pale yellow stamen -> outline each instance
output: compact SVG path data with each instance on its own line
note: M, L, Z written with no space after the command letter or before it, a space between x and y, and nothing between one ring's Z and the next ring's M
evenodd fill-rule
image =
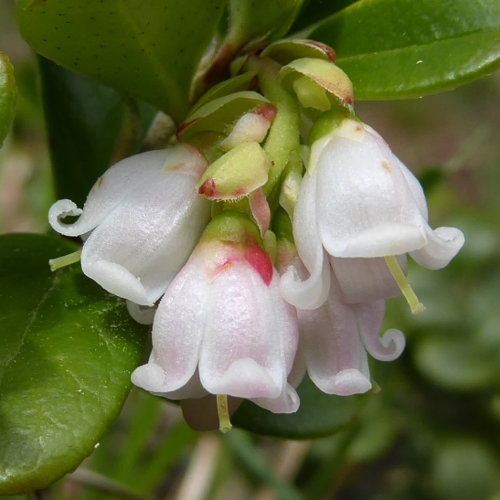
M413 290L400 266L396 256L386 256L385 260L390 271L394 279L399 287L409 306L412 314L419 314L425 309L424 305L421 303Z
M55 271L59 269L75 263L80 261L81 255L81 250L79 250L64 256L52 259L49 259L49 264L51 271Z
M229 432L232 428L232 424L231 424L228 406L228 402L227 395L216 395L217 403L217 410L219 421L219 428L220 432L225 433Z

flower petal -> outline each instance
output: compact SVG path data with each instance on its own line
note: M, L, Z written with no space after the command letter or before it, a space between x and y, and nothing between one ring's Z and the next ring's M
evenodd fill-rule
M92 188L82 209L77 208L76 204L69 200L60 200L53 204L49 211L49 222L54 230L67 236L79 236L92 230L125 199L142 185L149 183L151 178L158 174L166 163L171 150L165 149L138 154L120 161L106 171L97 181ZM61 221L66 217L80 215L79 219L70 225Z
M358 330L361 336L364 346L371 356L381 361L392 361L400 356L405 346L405 339L404 335L401 331L393 329L389 330L381 337L378 336L381 328L385 310L385 300L379 300L370 303L358 304L352 306L358 326Z
M443 268L450 262L464 245L465 239L463 232L456 228L448 227L440 227L432 231L429 227L427 232L428 244L420 249L409 253L415 261L424 267L434 270Z
M166 393L178 390L190 381L195 373L198 363L201 344L205 331L204 327L208 312L206 299L210 292L209 284L195 259L191 259L176 277L165 294L158 307L153 326L153 351L152 356L165 372L165 378L161 391Z
M201 380L204 387L213 394L224 394L251 399L261 397L273 399L279 397L285 384L288 371L285 350L282 338L296 340L291 350L295 354L297 338L296 322L292 308L279 298L277 275L275 271L273 279L268 287L250 265L243 261L233 263L231 268L217 275L211 285L211 302L209 315L206 319L207 329L203 342L199 366Z
M426 244L426 221L421 212L421 208L414 200L414 189L409 186L406 177L408 173L402 171L399 161L392 153L381 137L365 131L361 141L335 136L323 150L316 170L318 177L316 200L320 238L329 254L336 257L378 257L403 254L422 247Z
M304 348L308 372L311 379L323 392L345 396L368 391L371 387L366 353L358 333L358 325L352 307L342 302L340 290L333 276L329 296L324 306L312 311L298 311L301 338L304 342Z
M396 297L400 295L401 291L394 279L386 263L384 258L337 258L331 257L330 261L341 289L343 300L349 304L353 303L368 302L384 298ZM403 270L406 271L407 265L406 255L399 255L398 261Z
M166 290L170 282L188 258L209 218L209 203L195 192L196 179L191 176L171 171L162 171L146 189L137 189L126 198L90 235L83 246L81 261L83 272L98 283L109 292L142 305L152 305Z
M154 318L156 311L156 307L141 306L127 299L126 303L128 312L133 319L140 324L149 325L153 324Z
M264 398L253 398L252 402L265 409L274 413L279 413L288 414L296 412L300 405L300 399L296 391L290 384L286 384L279 397L274 399Z
M294 213L293 222L294 238L298 253L309 274L308 278L303 280L302 271L291 265L282 276L280 286L282 296L290 303L301 309L314 309L324 303L328 295L330 283L330 274L329 263L325 257L323 248L317 228L316 219L316 206L315 202L316 192L316 174L306 173L302 181L299 197Z

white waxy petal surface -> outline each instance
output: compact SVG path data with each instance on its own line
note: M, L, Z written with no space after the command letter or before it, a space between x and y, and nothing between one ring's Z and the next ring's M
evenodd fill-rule
M322 152L316 169L317 175L317 187L316 210L321 241L329 254L338 257L380 257L388 255L397 255L421 248L426 244L426 222L415 200L416 189L414 185L410 187L407 181L407 172L403 173L399 162L381 138L366 131L361 142L344 137L334 137Z
M206 329L206 320L209 313L207 306L207 297L210 293L210 286L202 268L196 258L192 258L184 267L171 284L160 303L155 318L153 328L153 357L164 371L165 379L161 392L167 392L176 391L188 383L195 373L198 363L202 339Z
M340 258L330 257L330 261L341 289L343 300L348 304L364 302L370 302L375 300L399 296L402 292L394 279L388 267L384 258ZM404 272L407 270L407 259L405 255L398 256L398 261Z
M283 297L290 303L301 309L313 309L319 307L327 299L329 288L330 272L328 260L327 261L319 235L317 225L316 202L316 183L315 174L306 173L302 181L300 195L294 212L293 227L295 243L299 254L310 276L303 281L294 266L290 266L281 279L280 287Z
M126 303L128 312L135 321L141 324L148 325L153 324L154 318L156 311L156 307L145 306L141 306L127 299Z
M274 399L260 398L251 399L255 404L274 413L282 413L287 414L296 412L298 410L300 403L300 399L296 391L290 384L287 383L279 397Z
M273 295L279 298L276 275L268 287L250 265L241 261L233 263L231 268L220 273L211 283L210 303L199 364L200 378L203 386L211 393L247 398L278 398L286 383L287 369L283 342L295 341L290 351L295 353L297 338L296 326L291 309L280 298L281 310L277 306L277 302Z
M167 162L171 150L165 149L138 154L122 160L107 170L97 181L92 188L85 203L83 210L78 208L71 200L59 200L49 209L49 222L53 229L62 234L69 236L79 236L92 230L99 224L125 199L133 192L150 183ZM61 221L65 216L74 216L82 214L73 224L66 224Z
M321 307L312 311L298 311L301 340L301 345L304 349L308 372L311 379L323 392L345 396L368 391L371 387L366 353L359 336L358 327L354 312L350 306L342 302L338 285L332 276L330 294L325 304Z
M359 331L365 347L371 356L381 361L392 361L400 356L405 346L405 337L401 331L393 329L389 330L381 337L379 337L380 330L384 316L385 308L385 300L379 300L377 301L354 305L352 307L355 313Z
M422 266L433 270L440 269L446 266L450 261L457 254L464 244L465 240L464 234L459 229L450 227L440 227L433 231L428 227L428 244L424 247L410 253L413 259Z
M128 299L140 305L152 305L165 291L169 283L185 262L196 243L209 217L209 203L195 192L196 179L189 175L161 170L154 183L149 184L146 189L138 189L128 195L90 235L83 246L81 260L83 272L111 293Z

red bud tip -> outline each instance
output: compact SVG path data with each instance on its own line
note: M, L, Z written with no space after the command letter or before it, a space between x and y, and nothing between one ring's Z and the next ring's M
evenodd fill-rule
M207 198L211 198L215 196L216 192L216 188L214 179L213 178L209 178L201 185L198 191L198 193L207 197Z
M276 108L271 104L266 104L256 110L255 113L263 117L270 122L273 120L276 115Z

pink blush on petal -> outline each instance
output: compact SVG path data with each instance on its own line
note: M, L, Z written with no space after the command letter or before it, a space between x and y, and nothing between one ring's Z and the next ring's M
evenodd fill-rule
M270 259L267 253L258 246L253 246L245 248L245 259L260 276L266 285L269 286L271 282L273 275L273 267Z

